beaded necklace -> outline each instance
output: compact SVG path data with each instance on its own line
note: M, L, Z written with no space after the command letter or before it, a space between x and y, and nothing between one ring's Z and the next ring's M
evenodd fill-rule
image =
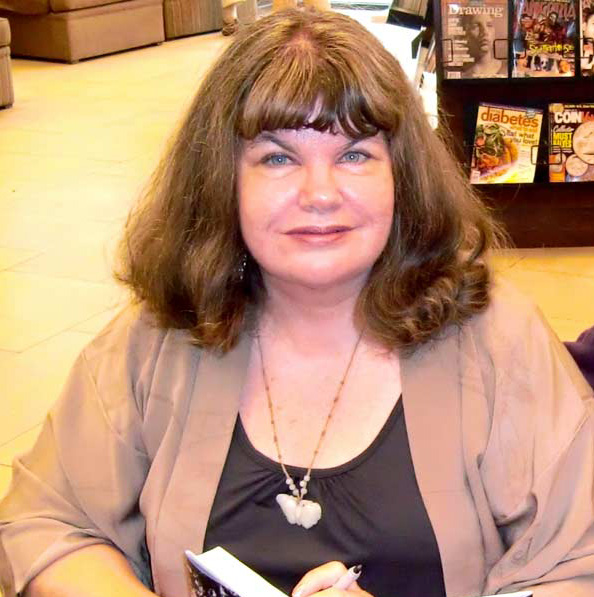
M292 495L281 493L276 496L276 500L284 514L290 524L296 524L308 529L315 525L320 520L322 513L321 506L315 501L303 499L308 492L307 486L311 478L311 472L335 409L340 397L349 372L362 337L362 332L356 342L345 370L333 400L323 428L312 456L307 472L299 483L299 489L287 469L282 458L270 389L266 372L260 335L256 335L260 359L262 376L265 388L273 435L273 439L279 463L284 474L288 488Z

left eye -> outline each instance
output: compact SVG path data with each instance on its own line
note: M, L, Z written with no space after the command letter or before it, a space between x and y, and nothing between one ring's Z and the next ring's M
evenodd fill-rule
M345 153L342 159L344 162L351 163L359 163L364 161L369 156L359 151L352 151Z

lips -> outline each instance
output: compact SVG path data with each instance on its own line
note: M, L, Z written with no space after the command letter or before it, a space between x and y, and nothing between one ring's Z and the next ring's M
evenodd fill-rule
M318 248L332 246L342 241L349 233L354 228L344 225L327 225L323 226L301 226L290 229L286 233L289 238L300 244Z
M343 225L328 225L326 226L311 226L295 227L286 232L289 235L313 235L320 236L336 234L346 232L352 229L351 227Z

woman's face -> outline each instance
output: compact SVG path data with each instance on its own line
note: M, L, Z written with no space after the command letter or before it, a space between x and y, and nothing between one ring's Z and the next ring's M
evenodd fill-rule
M390 233L393 218L394 186L391 163L387 142L382 134L356 141L344 135L304 128L297 130L279 130L262 133L252 141L243 141L238 168L238 193L241 228L244 240L251 254L261 267L266 282L279 281L313 289L326 289L346 284L363 285L370 270L385 246Z

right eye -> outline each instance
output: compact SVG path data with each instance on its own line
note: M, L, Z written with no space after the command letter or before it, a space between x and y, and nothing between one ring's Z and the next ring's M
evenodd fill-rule
M287 165L291 162L290 158L286 155L281 153L274 153L266 155L262 159L262 163L266 165L275 166L282 166Z

